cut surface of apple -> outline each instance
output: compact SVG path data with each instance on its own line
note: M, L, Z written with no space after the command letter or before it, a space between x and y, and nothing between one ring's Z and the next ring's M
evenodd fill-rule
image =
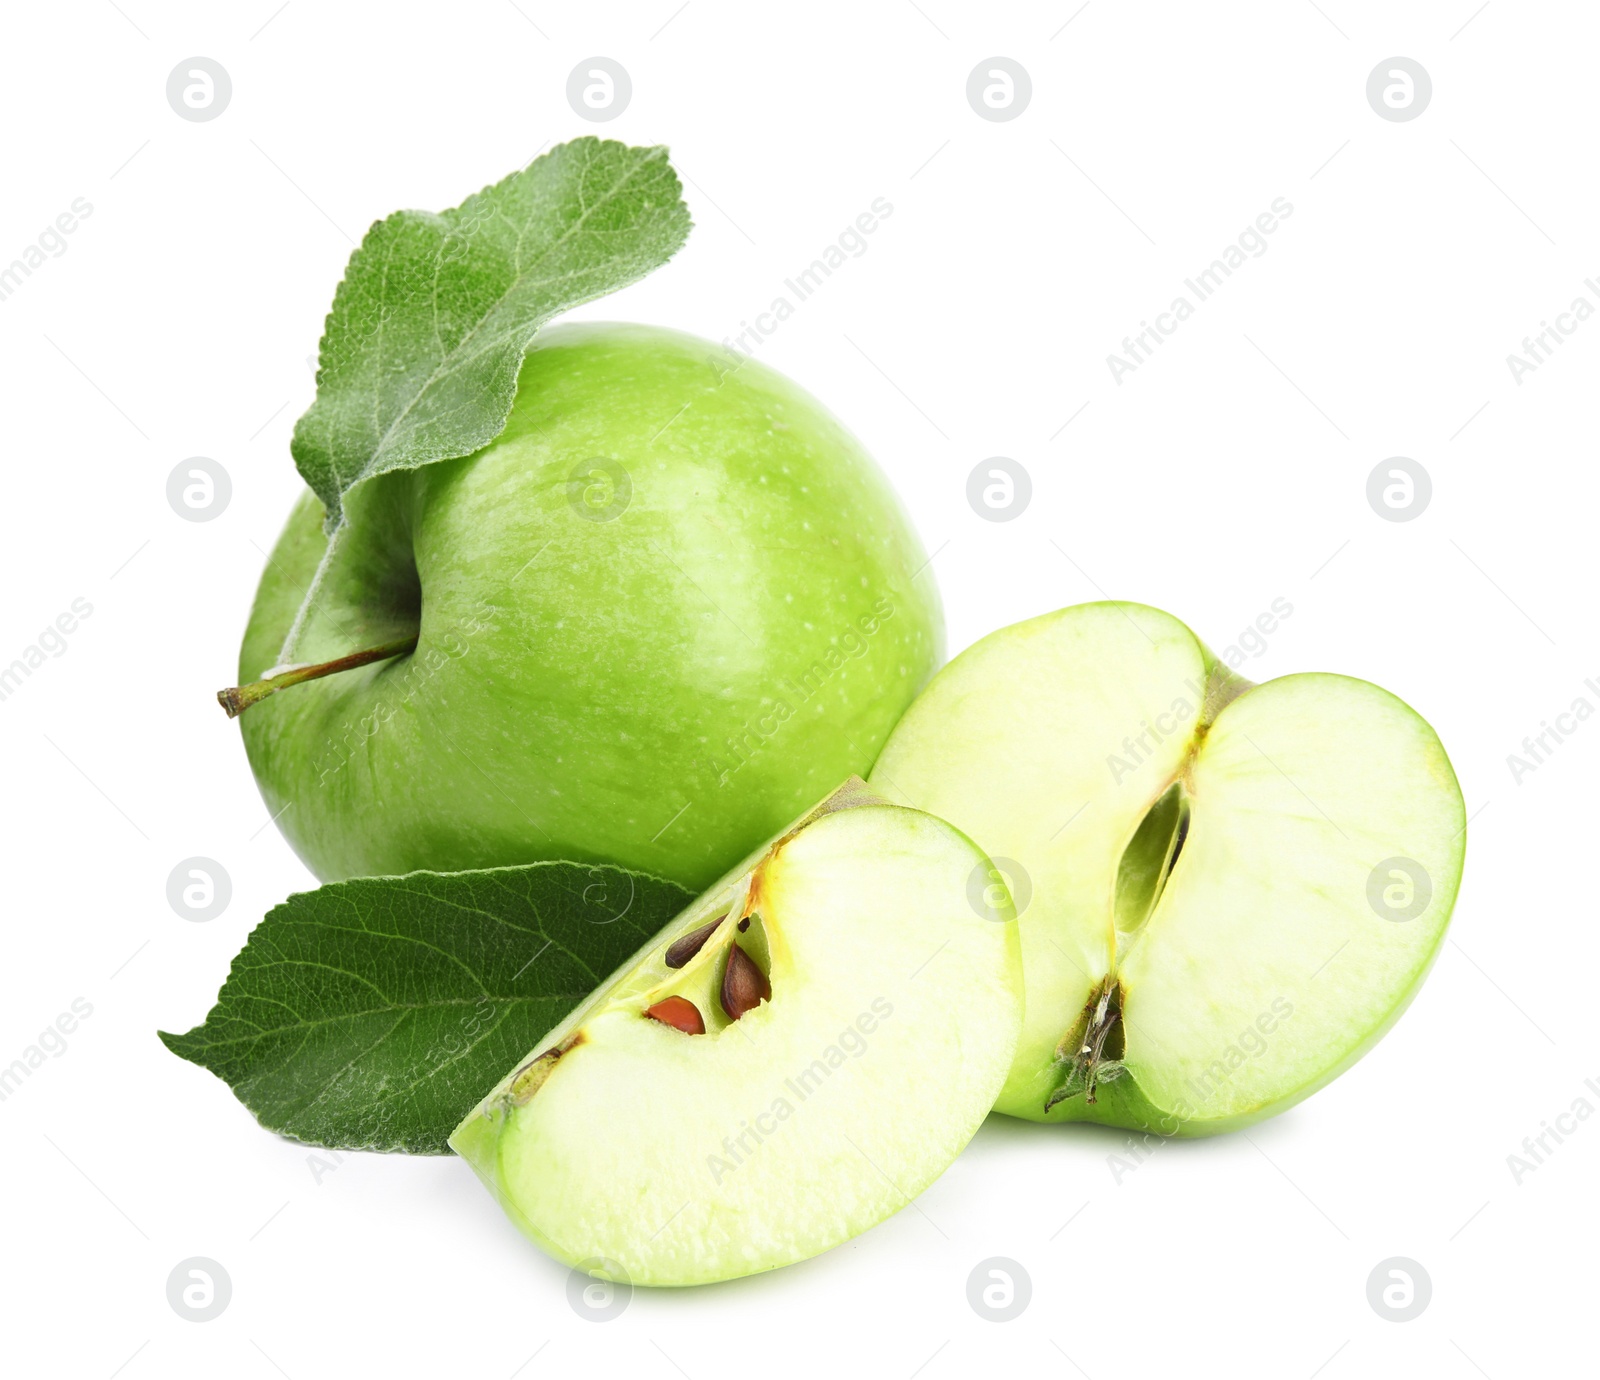
M983 1122L1011 1066L1022 1011L1020 953L1008 900L994 914L969 902L974 877L984 877L990 863L966 836L932 816L882 803L854 782L717 884L604 984L495 1088L450 1137L520 1229L550 1254L583 1270L646 1285L695 1285L793 1263L827 1250L901 1209L944 1170Z
M1182 622L1144 605L1108 602L1077 606L994 632L942 670L897 727L871 775L874 790L951 821L989 854L1016 894L1026 985L1026 1016L1015 1063L996 1110L1037 1120L1091 1120L1169 1134L1202 1134L1244 1125L1292 1105L1342 1072L1376 1042L1416 993L1443 938L1462 870L1467 821L1449 759L1429 724L1394 696L1364 681L1325 673L1289 675L1255 687L1228 670Z

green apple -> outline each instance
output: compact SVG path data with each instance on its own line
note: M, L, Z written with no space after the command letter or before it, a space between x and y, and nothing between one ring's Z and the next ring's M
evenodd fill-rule
M1022 1011L1017 929L1001 888L993 913L968 898L990 865L971 841L941 820L866 796L857 781L722 879L609 979L491 1092L450 1137L517 1226L550 1255L593 1273L651 1285L695 1285L786 1265L829 1249L899 1210L944 1171L981 1124L1010 1069Z
M896 728L870 778L876 790L947 819L972 836L1013 884L1026 972L1026 1023L998 1111L1037 1120L1090 1120L1164 1133L1201 1134L1243 1125L1291 1106L1348 1068L1380 1038L1417 991L1443 939L1462 871L1465 825L1462 797L1445 751L1427 722L1391 694L1360 680L1329 674L1294 674L1256 686L1230 672L1180 621L1143 605L1106 602L1070 608L992 633L945 667Z
M358 664L265 697L240 719L248 755L269 811L306 864L322 879L572 859L646 869L698 890L844 777L868 768L897 719L942 659L942 615L923 551L896 497L858 441L814 399L770 368L687 335L640 325L584 324L543 330L526 356L510 421L495 442L472 456L372 478L349 494L346 523L289 648L285 644L326 548L320 504L305 495L267 563L241 650L241 680L254 681L290 662L320 671Z

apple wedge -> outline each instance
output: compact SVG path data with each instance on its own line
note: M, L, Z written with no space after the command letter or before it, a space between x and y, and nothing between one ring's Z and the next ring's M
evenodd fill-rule
M608 980L490 1093L450 1138L520 1229L553 1256L591 1273L653 1286L706 1283L785 1265L829 1249L899 1210L944 1171L983 1121L1010 1069L1022 1012L1020 953L1010 906L973 907L968 893L991 865L964 835L932 816L887 804L855 780L717 884Z
M1015 894L1026 979L1026 1014L1016 1059L996 1110L1035 1120L1088 1120L1168 1134L1204 1134L1244 1125L1293 1105L1349 1067L1381 1037L1417 991L1442 941L1463 867L1465 820L1462 798L1446 753L1428 723L1394 696L1360 679L1300 673L1255 686L1230 672L1181 621L1144 605L1106 602L1076 606L991 633L940 672L897 727L870 778L875 790L951 821L987 851Z

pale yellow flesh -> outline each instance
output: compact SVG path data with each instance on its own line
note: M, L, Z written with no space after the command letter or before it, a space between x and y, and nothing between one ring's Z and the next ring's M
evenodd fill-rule
M996 857L1014 858L1031 878L1033 896L1020 915L1028 1012L1018 1056L996 1109L1035 1119L1101 1119L1168 1131L1217 1129L1282 1108L1320 1086L1367 1050L1415 993L1443 936L1459 880L1464 849L1465 811L1447 757L1429 726L1399 700L1366 682L1330 675L1297 675L1244 690L1208 722L1203 700L1228 678L1190 631L1169 616L1139 605L1099 604L1069 609L993 634L942 671L892 737L872 777L876 789L950 819ZM1118 863L1145 810L1174 779L1181 782L1192 812L1184 848L1153 912L1135 933L1116 935L1112 912ZM1114 970L1123 992L1126 1075L1103 1088L1098 1109L1079 1096L1045 1109L1063 1074L1056 1054L1104 976ZM1433 887L1428 910L1404 922L1381 916L1367 900L1373 868L1397 855L1421 863Z
M1017 863L1027 880L1012 889L1029 895L1019 921L1028 998L1016 1059L996 1109L1017 1115L1041 1112L1055 1081L1054 1052L1114 962L1113 901L1117 864L1128 838L1184 760L1205 699L1208 658L1187 627L1153 608L1107 604L1081 607L1069 621L1055 614L1010 627L977 643L943 670L898 725L872 774L872 784L891 798L952 821L995 858ZM1117 674L1115 667L1137 665L1137 676Z
M751 897L770 951L772 1000L704 1035L687 1035L642 1015L661 990L696 990L694 973L665 975L653 950L556 1034L579 1039L525 1106L510 1106L497 1091L452 1137L520 1227L545 1250L572 1264L614 1261L634 1284L702 1283L790 1263L827 1250L902 1208L944 1170L983 1121L1010 1066L1021 1014L1020 965L1015 923L981 918L968 901L968 879L987 863L972 843L940 820L892 806L864 806L824 817L787 839L757 872ZM731 921L695 960L713 993ZM659 949L721 906L699 904L664 933Z
M1450 764L1432 731L1398 699L1363 681L1319 674L1289 676L1260 686L1223 709L1196 756L1190 774L1194 819L1182 856L1144 931L1122 962L1128 1067L1146 1098L1182 1118L1231 1119L1273 1107L1292 1093L1307 1094L1355 1059L1397 1016L1430 965L1448 921L1463 861L1465 817ZM1420 862L1429 876L1433 899L1423 913L1406 921L1388 918L1368 902L1372 870L1395 856ZM1384 886L1407 885L1384 870Z

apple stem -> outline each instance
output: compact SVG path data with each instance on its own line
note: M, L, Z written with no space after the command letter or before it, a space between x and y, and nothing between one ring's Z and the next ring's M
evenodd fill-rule
M217 692L217 699L231 720L250 707L281 689L413 652L418 644L418 636L414 634L408 637L321 663L292 667L278 674L240 686L231 687Z

